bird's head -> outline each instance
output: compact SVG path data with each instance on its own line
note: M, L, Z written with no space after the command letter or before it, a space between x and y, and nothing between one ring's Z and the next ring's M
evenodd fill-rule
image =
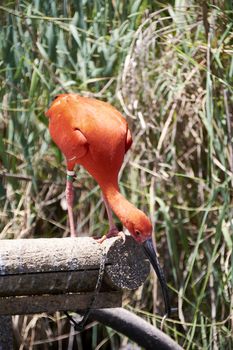
M171 312L171 309L166 280L163 271L161 267L153 244L152 237L152 225L148 217L142 212L138 211L137 215L131 223L127 227L130 233L137 242L143 246L144 251L150 262L157 276L161 286L164 300L166 316L169 316Z
M141 244L147 240L149 238L151 238L153 229L152 226L151 222L147 216L141 211L137 209L137 214L130 222L130 217L127 224L126 225L130 233L137 242Z

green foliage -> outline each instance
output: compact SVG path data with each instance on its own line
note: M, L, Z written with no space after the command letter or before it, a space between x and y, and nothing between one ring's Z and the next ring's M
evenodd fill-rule
M232 337L233 283L232 234L233 212L232 196L233 174L233 100L232 96L233 76L233 6L231 1L176 0L172 1L129 1L89 0L64 2L34 0L30 2L22 1L6 1L0 8L1 29L0 34L0 159L1 175L0 190L1 238L10 238L67 235L66 213L63 209L65 178L65 166L61 153L50 140L44 113L54 96L64 92L75 92L100 98L114 104L126 116L134 137L132 151L127 154L121 177L121 190L134 204L149 213L155 228L157 248L163 261L171 290L172 305L178 307L178 313L165 323L165 330L186 349L229 349L233 347ZM99 188L83 169L78 169L75 185L77 195L76 206L78 230L91 235L104 233L108 227L104 210L101 205ZM143 287L144 301L138 300L136 294L130 303L134 310L160 326L161 318L142 310L162 309L151 298L152 280ZM119 346L117 335L111 331L95 326L92 330L92 348L97 347L102 336L114 350ZM53 331L43 318L37 318L37 330L47 327L48 333ZM34 339L29 325L24 335L33 345ZM66 326L64 320L55 320L61 329ZM42 340L48 336L41 331Z

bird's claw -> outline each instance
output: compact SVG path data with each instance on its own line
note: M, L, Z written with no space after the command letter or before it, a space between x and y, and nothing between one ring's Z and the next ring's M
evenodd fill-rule
M119 231L116 226L115 228L115 226L109 230L108 233L101 237L101 238L95 240L99 243L103 243L107 238L116 237L120 237L122 240L123 245L125 242L125 233L123 231Z
M120 233L119 231L117 236L121 238L122 242L122 246L124 244L126 240L126 236L124 232L122 231L120 231Z

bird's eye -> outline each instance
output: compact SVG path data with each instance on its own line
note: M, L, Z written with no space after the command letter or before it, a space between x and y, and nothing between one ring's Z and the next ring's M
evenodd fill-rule
M137 230L135 232L136 236L140 236L141 234L141 232Z

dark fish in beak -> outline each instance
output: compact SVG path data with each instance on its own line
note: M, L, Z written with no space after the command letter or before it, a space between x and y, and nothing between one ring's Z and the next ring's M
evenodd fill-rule
M171 309L166 280L162 269L159 263L158 258L153 245L152 238L146 240L143 244L143 246L145 253L153 267L155 271L161 286L165 305L165 309L166 317L169 317L171 313Z

